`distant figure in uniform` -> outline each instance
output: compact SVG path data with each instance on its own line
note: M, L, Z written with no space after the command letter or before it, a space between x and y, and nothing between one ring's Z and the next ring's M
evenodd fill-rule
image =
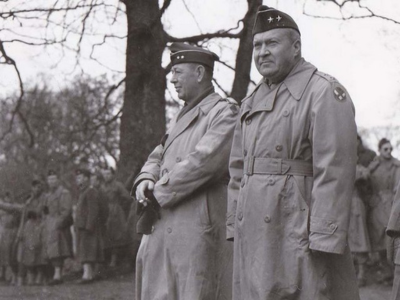
M19 223L20 214L18 212L10 210L8 211L4 210L0 212L0 220L2 227L2 232L0 242L0 266L1 278L6 278L6 273L8 268L11 275L11 285L17 285L17 274L18 266L16 256L16 241ZM6 191L3 198L3 203L8 204L12 204L14 201L13 197L9 191Z
M123 208L130 207L131 199L128 191L122 183L118 182L115 178L115 170L112 168L107 168L102 171L104 182L101 190L107 195L109 208L106 229L105 247L111 254L111 260L109 266L114 268L117 264L118 252L120 248L127 245L127 230L126 223L128 211L125 212Z
M234 100L224 99L214 91L212 83L214 61L219 60L216 54L204 49L180 43L175 43L170 46L171 54L172 76L171 81L180 97L186 104L172 122L171 127L160 143L150 155L134 183L138 208L143 214L139 219L137 228L144 233L136 260L136 300L146 300L193 299L200 300L231 299L232 247L224 238L228 173L228 160L237 113L237 105Z
M391 155L393 148L389 140L383 137L378 144L379 155L370 163L369 167L372 189L372 196L370 200L370 212L368 222L372 251L379 253L379 261L380 267L378 281L390 283L393 272L391 267L387 261L386 246L387 238L385 232L388 223L392 205L397 185L400 180L400 161L395 158Z
M394 263L395 267L393 285L392 292L390 300L400 300L400 182L397 187L397 191L395 195L387 228L386 232L390 239L388 246L388 258L390 262Z
M357 277L359 286L364 286L366 283L366 266L371 250L370 240L368 230L367 222L368 206L369 200L372 194L372 190L369 171L367 167L373 160L376 155L375 152L365 147L359 134L357 137L357 151L358 157L356 171L356 178L352 201L350 221L349 232L349 246L352 253L357 272Z
M31 193L27 200L24 204L3 202L0 202L0 209L14 214L18 214L21 219L18 228L16 239L16 243L18 267L17 285L22 285L26 272L27 274L27 285L39 285L43 284L45 267L47 264L47 257L45 243L43 215L44 195L44 183L39 177L32 179Z
M287 299L306 300L317 299L352 300L359 299L356 277L347 240L351 203L354 185L357 156L355 113L352 101L345 88L334 78L318 71L316 67L302 59L300 31L294 20L284 12L265 6L260 6L253 29L254 60L259 73L264 77L251 94L242 101L239 120L236 127L230 161L229 207L227 220L228 238L234 240L233 300L280 300Z
M72 256L72 237L70 229L73 222L72 215L72 199L69 191L61 185L57 173L53 170L48 170L47 182L49 191L46 197L44 209L44 213L46 216L45 224L46 238L46 244L47 254L54 269L54 274L53 278L49 283L50 285L54 285L62 283L62 273L64 261L67 258Z
M102 234L101 213L101 206L99 193L90 183L91 174L88 169L81 168L76 170L76 182L79 188L79 197L76 210L75 226L77 237L77 257L83 266L83 274L82 278L78 283L84 284L92 282L94 279L94 270L96 263L101 263L104 259L104 243Z

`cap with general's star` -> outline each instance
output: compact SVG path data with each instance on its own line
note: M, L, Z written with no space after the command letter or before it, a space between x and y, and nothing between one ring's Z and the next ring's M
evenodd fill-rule
M197 47L182 43L172 43L170 47L171 52L170 57L172 66L177 64L184 63L198 63L210 67L212 70L214 67L214 62L219 61L219 57L214 53L203 48Z
M252 33L254 38L255 34L279 28L290 28L295 30L300 33L299 29L297 25L293 19L287 14L283 12L267 6L261 5L258 10Z

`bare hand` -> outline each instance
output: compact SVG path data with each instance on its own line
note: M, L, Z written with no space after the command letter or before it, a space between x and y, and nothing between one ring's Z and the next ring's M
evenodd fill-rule
M145 206L147 206L147 199L145 195L145 192L148 191L153 191L154 189L154 182L150 180L144 180L137 186L136 191L136 198L138 202Z

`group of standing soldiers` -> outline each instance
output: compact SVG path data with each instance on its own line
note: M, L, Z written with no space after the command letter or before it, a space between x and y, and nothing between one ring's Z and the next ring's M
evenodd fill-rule
M390 284L393 277L393 270L387 259L387 250L390 250L390 240L386 235L385 231L389 220L392 204L398 183L400 182L400 161L395 158L391 155L393 148L389 140L385 138L381 139L378 144L379 155L377 157L374 151L366 148L363 144L362 139L358 135L358 159L355 186L352 202L349 235L349 244L351 249L358 274L358 281L360 286L366 285L366 274L367 264L378 264L378 274L377 278L379 282Z
M109 267L116 267L119 250L128 243L127 219L131 200L128 192L123 185L114 179L114 170L109 168L95 174L84 168L78 168L75 172L77 185L79 189L79 201L73 201L70 191L63 186L57 173L49 169L46 180L39 178L33 179L30 196L23 204L14 203L11 195L8 191L0 203L0 220L1 224L0 245L0 252L1 280L5 280L8 274L11 274L11 284L22 285L26 281L27 285L42 284L46 283L52 285L63 283L62 277L64 262L74 254L83 267L83 275L79 283L88 283L93 281L99 273L105 260L105 253L109 254Z

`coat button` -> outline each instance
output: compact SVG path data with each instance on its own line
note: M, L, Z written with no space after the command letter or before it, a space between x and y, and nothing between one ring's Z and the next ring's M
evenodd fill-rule
M329 227L331 228L329 229L333 229L331 230L335 229L335 224L331 224Z
M176 161L177 163L181 162L181 158L180 157L176 157Z
M240 220L240 222L243 218L243 214L241 211L238 216L238 220Z
M265 223L270 223L271 219L268 215L264 218Z
M246 122L247 125L250 125L252 121L251 117L250 119L247 119Z
M290 113L289 110L284 110L283 112L283 116L286 117L288 117Z
M168 174L168 168L167 170L166 168L162 170L161 173L161 177L165 175L167 172Z
M172 229L171 228L167 228L167 232L170 233L172 232Z
M269 178L268 181L268 185L274 185L275 181L273 178Z
M275 147L276 151L281 152L283 150L283 146L282 145L278 145Z

